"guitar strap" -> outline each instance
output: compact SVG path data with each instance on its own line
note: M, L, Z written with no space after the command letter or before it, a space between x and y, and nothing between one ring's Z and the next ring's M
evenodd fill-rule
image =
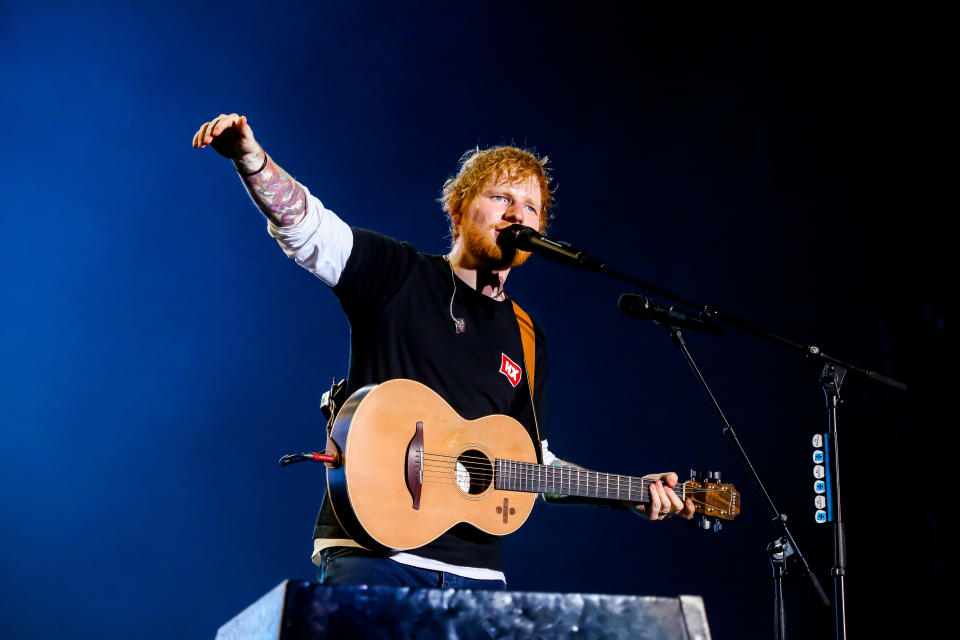
M530 317L516 302L511 300L520 332L523 349L524 368L526 373L533 417L536 434L536 447L538 463L543 465L542 443L539 432L538 422L534 400L534 389L536 346L536 342L534 326Z

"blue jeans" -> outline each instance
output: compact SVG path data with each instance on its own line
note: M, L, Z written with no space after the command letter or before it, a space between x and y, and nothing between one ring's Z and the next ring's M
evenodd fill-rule
M418 568L399 563L384 555L353 547L330 547L321 551L321 564L319 572L319 583L325 586L366 584L366 585L420 588L448 588L482 590L505 590L506 584L500 580L485 580L469 578L450 573Z

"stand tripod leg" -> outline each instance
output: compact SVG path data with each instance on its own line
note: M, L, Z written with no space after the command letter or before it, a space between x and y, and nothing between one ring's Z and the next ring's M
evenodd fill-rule
M838 640L845 640L846 636L846 609L844 575L839 573L834 576L835 582L835 595L834 599L835 605L837 637Z
M774 586L774 604L775 640L786 640L786 631L785 608L783 589L783 578L786 573L786 560L790 553L790 546L786 539L782 537L768 545L768 551L773 572Z

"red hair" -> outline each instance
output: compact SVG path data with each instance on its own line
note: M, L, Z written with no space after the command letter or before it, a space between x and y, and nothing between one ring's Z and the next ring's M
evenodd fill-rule
M453 212L459 212L464 205L473 201L482 191L491 179L501 180L506 179L513 184L525 182L531 178L536 178L540 186L541 197L540 224L541 234L546 231L550 217L549 212L554 203L553 196L555 189L551 188L550 183L552 178L547 168L548 156L539 157L535 152L511 146L498 146L481 150L479 147L468 151L461 157L458 174L447 179L443 186L440 202L450 218L450 226L451 238L455 241L460 233L453 221Z

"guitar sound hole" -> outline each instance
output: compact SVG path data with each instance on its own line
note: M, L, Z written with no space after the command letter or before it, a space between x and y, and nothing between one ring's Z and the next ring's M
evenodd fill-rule
M461 452L457 458L456 471L456 483L461 490L470 495L477 495L483 493L491 486L493 478L493 464L482 451L472 449Z

